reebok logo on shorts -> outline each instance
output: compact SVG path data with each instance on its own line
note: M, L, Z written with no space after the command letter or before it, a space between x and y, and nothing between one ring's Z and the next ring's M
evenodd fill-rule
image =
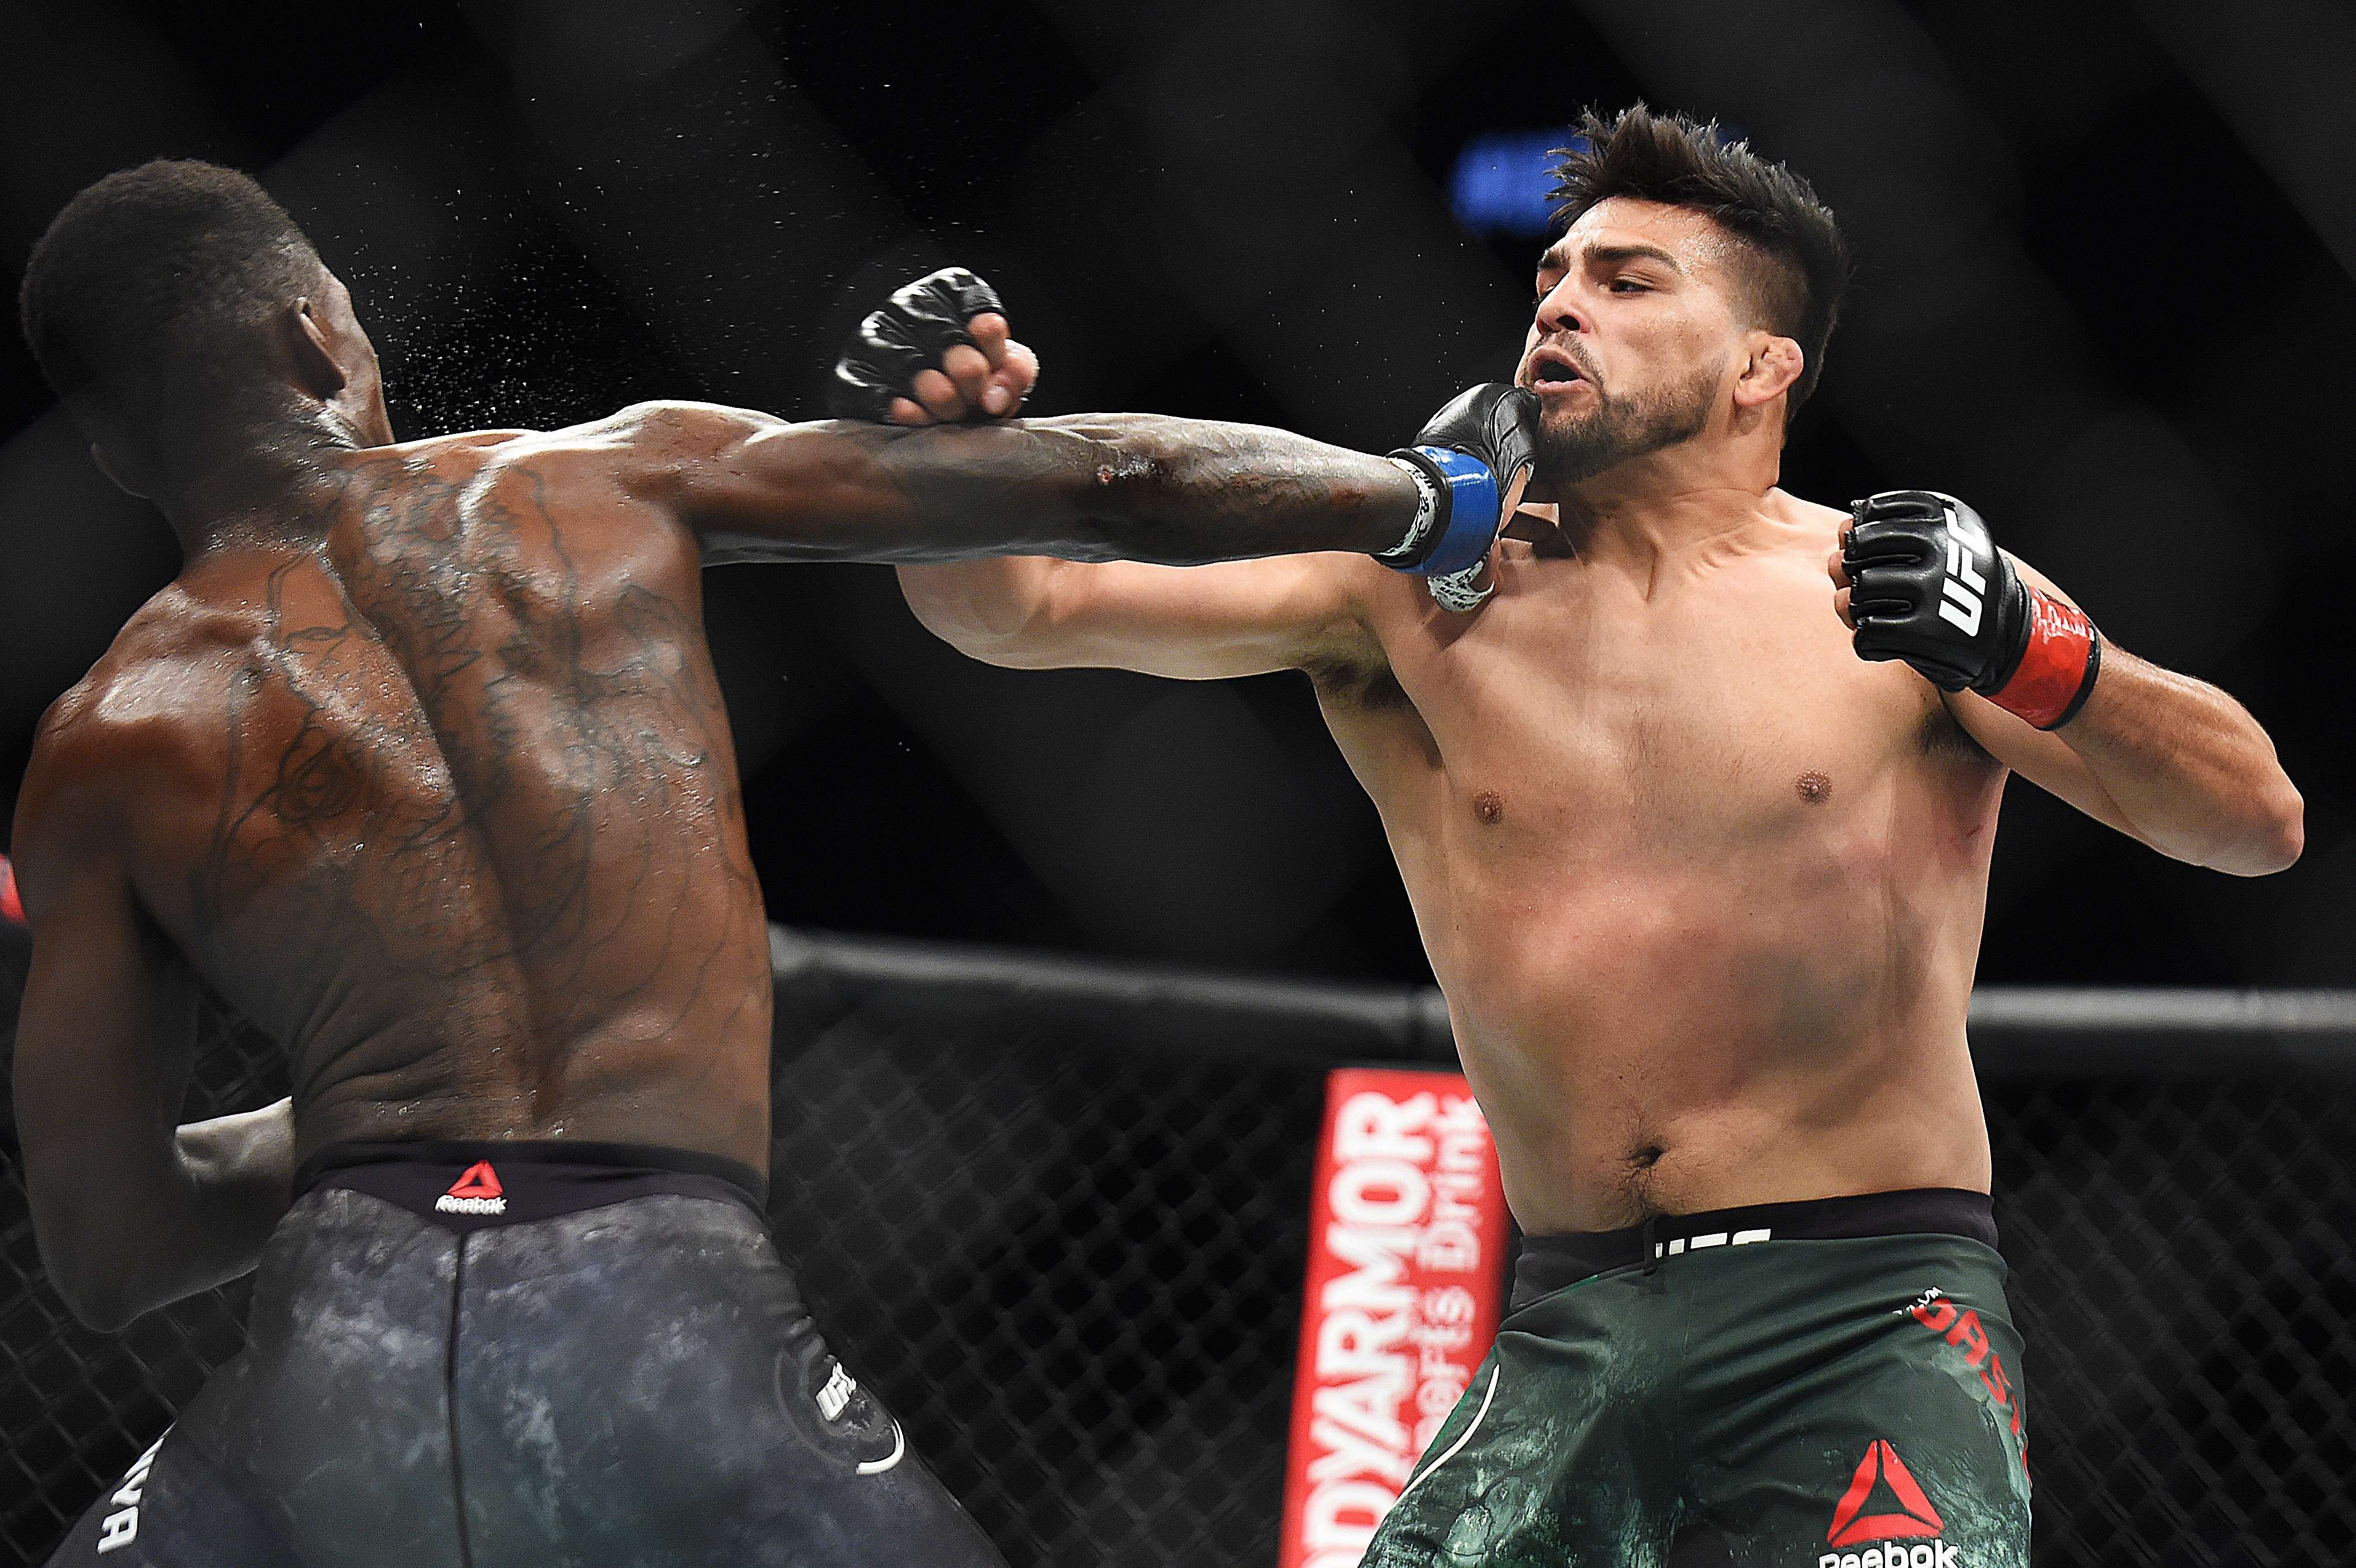
M436 1212L495 1216L504 1214L507 1205L502 1186L488 1161L479 1161L470 1166L434 1204Z
M1818 1558L1818 1568L1964 1568L1957 1549L1936 1539L1944 1530L1941 1517L1890 1442L1877 1439L1867 1449L1837 1508L1826 1539L1830 1546L1855 1550L1827 1552Z

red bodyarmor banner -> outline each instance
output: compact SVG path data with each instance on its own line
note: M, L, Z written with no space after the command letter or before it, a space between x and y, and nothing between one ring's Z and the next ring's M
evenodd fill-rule
M1467 1386L1494 1337L1503 1304L1507 1215L1490 1132L1461 1074L1417 1069L1342 1069L1328 1075L1325 1116L1311 1202L1311 1240L1278 1568L1355 1568L1377 1523L1405 1487L1416 1461Z

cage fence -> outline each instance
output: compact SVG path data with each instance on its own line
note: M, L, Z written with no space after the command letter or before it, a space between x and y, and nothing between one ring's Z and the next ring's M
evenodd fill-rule
M1271 1562L1324 1072L1340 1062L1451 1062L1447 1019L1435 993L1239 980L784 931L772 934L778 1007L772 1225L839 1354L890 1402L917 1447L1019 1568ZM2356 1549L2356 995L1989 992L1976 1004L1974 1034L1996 1150L1999 1220L2026 1341L2039 1566L2346 1565ZM35 1563L242 1342L243 1285L196 1296L108 1337L75 1326L39 1273L9 1118L0 1133L0 1560ZM225 1019L208 1031L188 1115L262 1104L284 1090L275 1047Z

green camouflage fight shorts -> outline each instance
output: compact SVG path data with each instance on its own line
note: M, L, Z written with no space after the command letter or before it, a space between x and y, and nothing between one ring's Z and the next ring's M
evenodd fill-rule
M1362 1568L2028 1568L2030 1514L2019 1338L2009 1318L1989 1200L1976 1193L1933 1188L1661 1218L1624 1231L1528 1239L1517 1268L1514 1301L1493 1348L1373 1539Z

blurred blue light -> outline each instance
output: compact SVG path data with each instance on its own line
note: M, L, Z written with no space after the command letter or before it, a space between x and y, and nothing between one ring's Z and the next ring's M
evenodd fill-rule
M1552 204L1548 198L1555 151L1575 142L1568 127L1532 132L1490 133L1472 138L1460 154L1451 179L1451 202L1458 221L1472 231L1536 237L1544 235L1551 218Z
M1587 140L1562 127L1539 131L1487 133L1472 138L1461 151L1451 178L1451 203L1459 222L1471 231L1531 237L1544 237L1552 222L1554 204L1547 195L1554 183L1552 168L1561 149L1587 147ZM1719 143L1730 145L1747 139L1740 124L1720 122L1715 126Z

